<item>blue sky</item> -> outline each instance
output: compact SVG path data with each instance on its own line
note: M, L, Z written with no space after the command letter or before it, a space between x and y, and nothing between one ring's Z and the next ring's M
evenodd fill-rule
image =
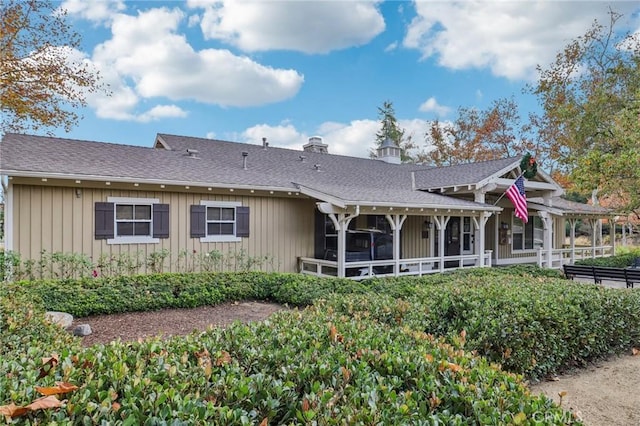
M174 1L64 0L59 6L68 10L72 26L83 35L82 57L99 71L113 95L90 95L81 122L69 134L58 130L57 136L145 146L151 146L157 132L259 144L264 136L272 146L300 149L312 135L322 136L331 153L367 157L379 127L378 108L386 99L393 103L400 125L424 148L424 134L431 119L453 120L459 107L487 108L497 98L515 96L522 108L522 114L536 109L535 99L522 93L523 86L536 80L535 65L547 66L565 45L587 30L595 18L607 24L609 7L625 15L623 20L629 31L639 30L638 2L552 1L385 1L291 0L239 1Z

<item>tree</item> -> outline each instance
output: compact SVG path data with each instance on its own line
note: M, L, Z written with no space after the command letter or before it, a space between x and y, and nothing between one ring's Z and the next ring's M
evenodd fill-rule
M527 136L528 126L522 123L517 104L513 98L503 98L495 101L485 110L463 107L459 108L457 118L452 122L443 123L437 120L432 122L429 130L425 137L426 143L433 148L425 154L421 155L420 161L438 166L442 166L482 161L519 155L535 147Z
M596 189L601 197L615 197L622 201L618 207L627 211L640 210L640 78L640 44L637 35L618 32L617 26L622 15L610 10L608 26L602 25L596 21L584 35L570 42L547 69L538 68L540 77L536 85L529 88L538 98L543 110L542 114L533 118L539 140L548 148L550 156L569 174L578 191L586 194Z
M80 119L76 109L86 106L86 94L103 89L99 81L99 76L79 53L80 37L67 23L66 11L55 9L50 0L4 0L1 7L0 38L0 105L4 118L1 125L1 132L16 132L35 131L43 127L57 128L62 127L68 132Z
M411 134L407 137L405 129L401 128L398 123L395 115L395 111L391 101L384 101L382 107L378 107L378 116L381 124L381 128L376 134L375 148L371 152L371 157L374 158L376 157L375 149L380 147L386 139L391 140L397 147L401 148L401 161L405 163L414 161L411 151L418 147L412 140Z

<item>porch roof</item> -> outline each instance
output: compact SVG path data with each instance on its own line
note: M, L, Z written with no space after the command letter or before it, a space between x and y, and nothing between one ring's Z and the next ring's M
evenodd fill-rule
M545 205L543 198L532 198L527 201L542 208L548 207L550 210L554 210L553 214L559 214L566 217L595 216L601 217L610 216L615 213L610 209L599 206L595 206L588 204L580 203L572 201L559 197L551 197L549 206Z

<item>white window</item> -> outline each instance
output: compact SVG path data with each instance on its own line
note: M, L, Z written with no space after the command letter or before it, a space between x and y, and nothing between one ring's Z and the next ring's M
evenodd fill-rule
M108 197L108 201L114 204L115 213L114 218L115 221L113 238L107 240L107 244L159 243L159 239L153 237L153 205L159 203L159 199L143 198Z
M544 240L544 230L542 220L539 216L529 216L528 223L523 223L519 218L513 218L512 237L512 245L513 251L534 250L543 246Z
M242 205L238 202L227 202L201 201L200 204L206 207L205 219L206 221L206 236L201 238L201 242L236 242L242 239L236 236L237 218L236 208Z

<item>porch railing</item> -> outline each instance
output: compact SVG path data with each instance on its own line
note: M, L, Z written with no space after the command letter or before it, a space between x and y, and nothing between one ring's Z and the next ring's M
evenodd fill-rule
M553 249L551 252L551 259L549 259L548 252L542 248L538 248L537 255L537 266L554 268L559 269L565 264L571 264L578 260L592 258L596 258L613 256L613 246L609 245L604 246L586 247L580 247L557 249Z
M441 272L454 269L480 267L491 267L492 250L487 250L483 256L475 255L462 255L439 257L411 258L396 260L386 260L351 262L345 263L345 277L356 280L363 279L373 276L398 276L421 275ZM338 277L338 262L312 258L300 257L298 261L298 269L300 273L322 276Z

